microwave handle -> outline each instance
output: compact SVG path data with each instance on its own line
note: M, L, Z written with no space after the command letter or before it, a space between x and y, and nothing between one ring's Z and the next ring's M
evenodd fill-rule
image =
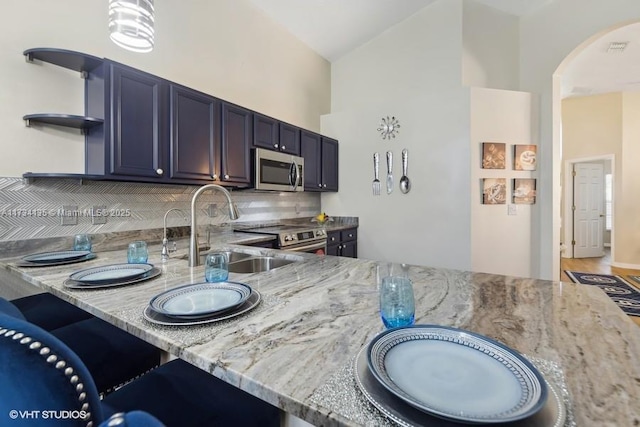
M299 178L299 169L297 164L294 159L292 162L291 168L295 171L295 175L291 172L289 176L290 178L290 183L292 187L293 191L297 190ZM293 183L292 181L291 183L292 179L293 177Z

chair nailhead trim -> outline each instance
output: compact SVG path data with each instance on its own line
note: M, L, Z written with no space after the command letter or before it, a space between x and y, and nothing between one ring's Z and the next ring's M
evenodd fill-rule
M12 340L20 340L19 344L24 345L29 344L29 349L36 351L39 349L39 354L44 357L46 356L46 363L52 363L57 362L54 367L59 370L66 367L66 363L63 359L58 361L58 356L54 354L50 355L51 351L48 347L40 347L43 345L37 341L32 342L32 338L27 336L20 332L18 333L14 330L9 330L0 326L0 336L11 337ZM74 372L73 367L67 367L64 371L65 376L70 377L69 380L71 384L76 384L76 392L79 392L78 399L81 402L85 400L87 396L85 392L83 383L78 383L79 377L76 375L71 376ZM81 410L86 412L86 418L87 422L86 427L93 427L93 422L91 419L92 414L89 410L90 408L89 404L86 402L82 404Z

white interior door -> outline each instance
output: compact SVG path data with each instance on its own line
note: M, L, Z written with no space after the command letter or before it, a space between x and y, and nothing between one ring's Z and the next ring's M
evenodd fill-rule
M604 180L603 165L598 163L576 163L574 167L574 258L599 257L604 256L603 233L604 207Z

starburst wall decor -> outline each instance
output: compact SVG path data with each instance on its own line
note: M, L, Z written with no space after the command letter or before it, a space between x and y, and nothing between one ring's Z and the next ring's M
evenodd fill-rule
M382 139L388 139L395 138L399 131L400 125L398 120L393 115L391 118L388 116L385 118L383 117L377 131L380 132Z

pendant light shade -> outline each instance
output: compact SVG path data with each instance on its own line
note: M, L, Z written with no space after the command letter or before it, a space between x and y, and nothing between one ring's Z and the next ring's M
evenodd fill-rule
M132 51L144 53L152 51L154 44L154 9L153 0L109 0L109 28L111 40L119 46Z

